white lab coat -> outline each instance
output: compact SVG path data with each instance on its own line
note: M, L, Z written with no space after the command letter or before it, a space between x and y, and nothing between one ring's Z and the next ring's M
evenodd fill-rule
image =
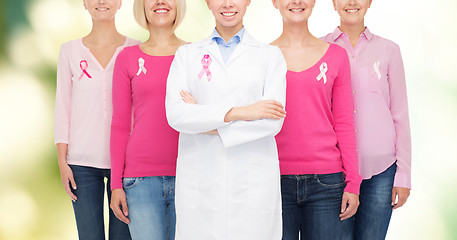
M276 100L285 105L286 81L286 63L279 48L258 42L246 33L225 65L216 43L209 38L195 43L182 46L177 50L167 81L166 113L170 126L180 132L177 166L175 200L177 217L176 240L280 240L282 235L282 225L279 164L275 136L281 129L283 120L264 119L253 121L235 121L225 124L224 117L232 107L249 105L260 100ZM212 61L209 67L212 76L209 81L206 73L199 79L199 74L203 68L201 60L208 53ZM185 104L179 93L182 89L190 92L198 104ZM201 134L217 128L220 136Z

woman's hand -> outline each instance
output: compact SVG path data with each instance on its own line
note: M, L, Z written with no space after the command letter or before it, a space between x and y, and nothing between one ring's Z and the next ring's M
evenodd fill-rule
M280 102L273 100L262 100L247 106L239 107L235 107L230 110L226 115L224 119L225 122L228 122L236 120L244 120L246 121L264 119L274 119L278 120L286 117L286 113L283 106Z
M182 98L182 99L185 103L192 104L197 104L196 100L193 97L189 92L182 90L181 90L180 94Z
M75 196L71 189L72 188L75 190L77 189L76 182L75 184L73 173L71 169L66 162L64 163L60 163L59 161L59 167L61 176L61 180L65 190L68 195L69 195L73 202L75 202L77 199L76 194Z
M341 213L339 216L341 221L342 221L349 218L355 214L359 205L359 197L357 194L346 192L343 193L341 208Z
M111 196L111 200L110 207L113 211L113 212L118 219L127 224L131 223L128 217L128 210L125 193L123 189L114 189L112 192ZM120 207L120 206L122 206L122 211Z
M392 208L393 210L401 207L405 204L410 194L410 189L401 187L393 187L392 192L392 202L391 204L393 208ZM397 199L398 196L398 201L396 201Z

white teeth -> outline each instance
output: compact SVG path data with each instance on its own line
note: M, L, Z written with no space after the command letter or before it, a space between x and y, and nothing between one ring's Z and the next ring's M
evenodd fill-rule
M347 10L345 11L349 13L354 13L359 11L359 9L349 9Z
M306 9L302 8L300 9L291 9L288 11L297 12L303 11Z
M105 11L109 9L107 8L102 8L104 7L100 8L97 8L97 10L101 11Z
M157 13L166 13L169 11L164 9L160 9L158 10L154 11Z
M223 12L222 15L225 16L231 16L235 15L235 12Z

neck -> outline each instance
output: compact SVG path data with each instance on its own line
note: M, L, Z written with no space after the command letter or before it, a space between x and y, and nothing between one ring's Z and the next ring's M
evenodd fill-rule
M149 34L150 34L148 39L145 43L146 45L161 46L165 46L172 45L175 43L179 42L179 40L175 34L172 28L173 27L152 28L152 26L149 30Z
M228 42L228 40L235 36L237 32L239 32L243 27L243 25L242 20L241 22L234 26L230 27L223 26L220 24L216 22L216 30L225 41L226 42Z
M346 33L351 41L356 43L358 40L360 36L365 30L365 27L363 19L360 23L356 24L346 24L343 22L341 22L340 27L339 27L341 31Z
M92 28L91 32L86 36L94 42L101 43L105 43L112 42L122 35L116 29L114 18L112 21L93 21Z
M279 39L281 39L285 45L293 47L294 46L300 46L305 45L311 41L315 39L315 38L310 32L308 26L308 22L295 23L285 22L283 20L283 31Z

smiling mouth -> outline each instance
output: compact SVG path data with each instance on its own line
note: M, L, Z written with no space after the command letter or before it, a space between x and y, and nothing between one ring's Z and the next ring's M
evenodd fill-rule
M99 7L95 9L98 11L108 11L109 9L110 8L103 7Z
M220 14L226 17L230 17L234 16L237 12L223 12Z
M361 10L359 9L346 9L345 11L348 13L355 13Z
M171 10L165 9L157 9L153 11L156 13L160 13L158 14L162 13L166 13L170 11Z
M302 12L306 10L303 8L293 8L288 10L291 12Z

